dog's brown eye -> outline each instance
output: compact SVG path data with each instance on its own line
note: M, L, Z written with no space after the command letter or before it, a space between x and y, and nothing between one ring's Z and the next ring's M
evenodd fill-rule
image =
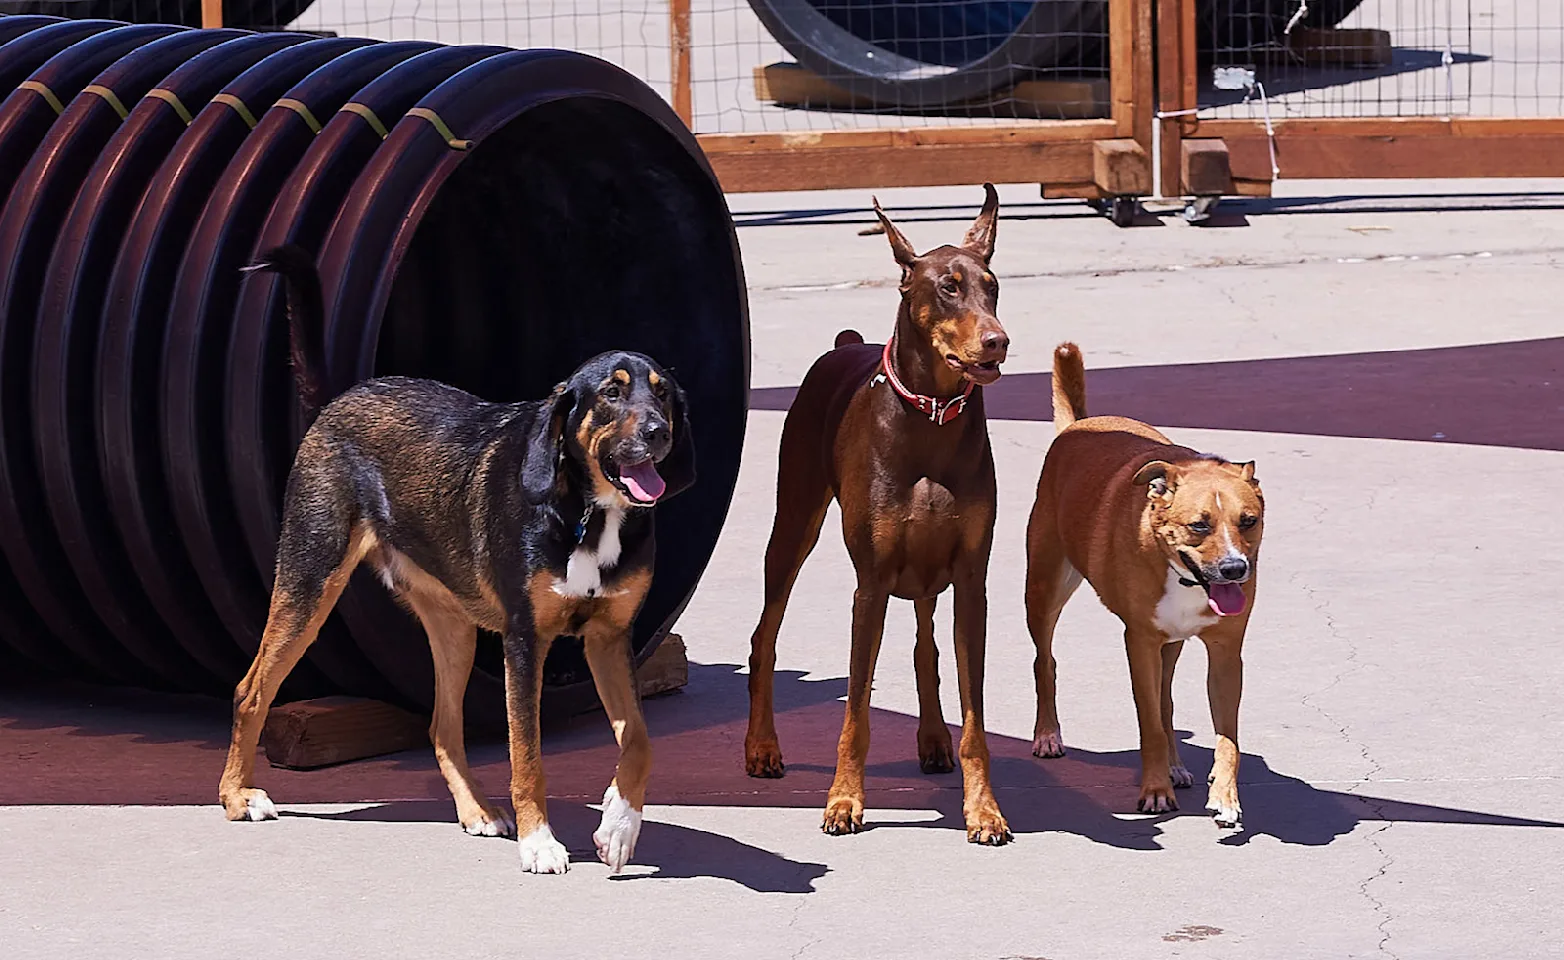
M954 296L959 293L960 289L959 283L953 279L948 279L942 284L941 289L944 293Z
M1254 527L1258 521L1258 517L1251 515L1242 515L1239 521L1239 527L1246 530Z
M1206 520L1197 520L1192 522L1188 525L1188 529L1192 532L1198 535L1203 535L1211 533L1211 526Z
M622 388L617 384L609 384L602 392L602 396L606 399L616 401L620 399L622 395Z

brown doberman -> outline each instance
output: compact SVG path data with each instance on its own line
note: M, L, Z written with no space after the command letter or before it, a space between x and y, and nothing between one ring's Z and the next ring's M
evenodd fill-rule
M773 683L776 639L795 577L815 543L833 495L841 506L844 539L856 571L848 696L835 776L821 828L830 835L862 830L871 683L890 595L914 601L918 623L914 657L920 705L918 752L923 771L940 774L953 768L951 737L940 709L933 623L937 595L953 586L955 648L963 727L960 749L968 840L998 846L1012 838L991 789L982 700L987 605L985 584L995 518L996 484L980 386L996 382L1010 342L996 315L998 284L988 265L995 248L998 196L992 184L985 184L986 204L959 246L942 246L920 256L878 205L873 204L902 270L900 304L893 336L885 346L865 344L859 333L846 329L808 372L786 417L780 447L776 516L765 560L765 608L752 640L746 767L752 777L780 777L785 772L774 724Z

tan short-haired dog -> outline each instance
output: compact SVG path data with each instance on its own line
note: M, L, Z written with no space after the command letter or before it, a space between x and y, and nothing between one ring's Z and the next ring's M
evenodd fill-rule
M1053 409L1057 436L1046 457L1029 526L1026 601L1029 628L1037 649L1035 669L1039 703L1033 753L1044 758L1064 755L1056 706L1056 664L1052 654L1053 636L1060 612L1083 578L1089 581L1106 607L1123 621L1141 743L1142 777L1137 810L1158 813L1178 809L1172 788L1192 786L1193 777L1179 759L1173 726L1172 677L1185 639L1197 635L1206 645L1209 663L1207 688L1217 742L1207 805L1220 826L1238 826L1241 815L1236 782L1239 760L1237 728L1242 681L1241 649L1254 597L1265 504L1251 463L1237 464L1175 444L1146 423L1119 417L1086 417L1083 361L1076 345L1067 342L1056 348L1053 367Z

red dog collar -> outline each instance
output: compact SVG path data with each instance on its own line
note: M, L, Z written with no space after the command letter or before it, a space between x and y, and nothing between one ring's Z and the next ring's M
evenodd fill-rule
M882 356L883 375L880 379L884 379L901 398L912 405L920 412L928 415L931 421L941 426L960 415L974 387L974 383L968 380L962 393L943 402L931 396L913 394L898 378L892 365L892 349L894 338L888 338Z

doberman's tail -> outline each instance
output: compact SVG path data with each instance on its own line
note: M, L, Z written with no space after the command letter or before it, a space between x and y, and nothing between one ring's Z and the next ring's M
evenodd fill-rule
M1085 379L1083 358L1079 349L1073 342L1066 342L1059 345L1054 352L1052 386L1053 421L1057 432L1061 432L1075 422L1086 417Z
M306 420L311 421L325 401L326 378L324 348L325 309L318 270L312 258L302 249L290 244L270 249L244 270L249 271L270 271L281 275L285 285L293 373Z
M840 348L847 345L860 344L866 343L863 337L857 330L848 329L844 329L837 334L834 343L834 348Z

